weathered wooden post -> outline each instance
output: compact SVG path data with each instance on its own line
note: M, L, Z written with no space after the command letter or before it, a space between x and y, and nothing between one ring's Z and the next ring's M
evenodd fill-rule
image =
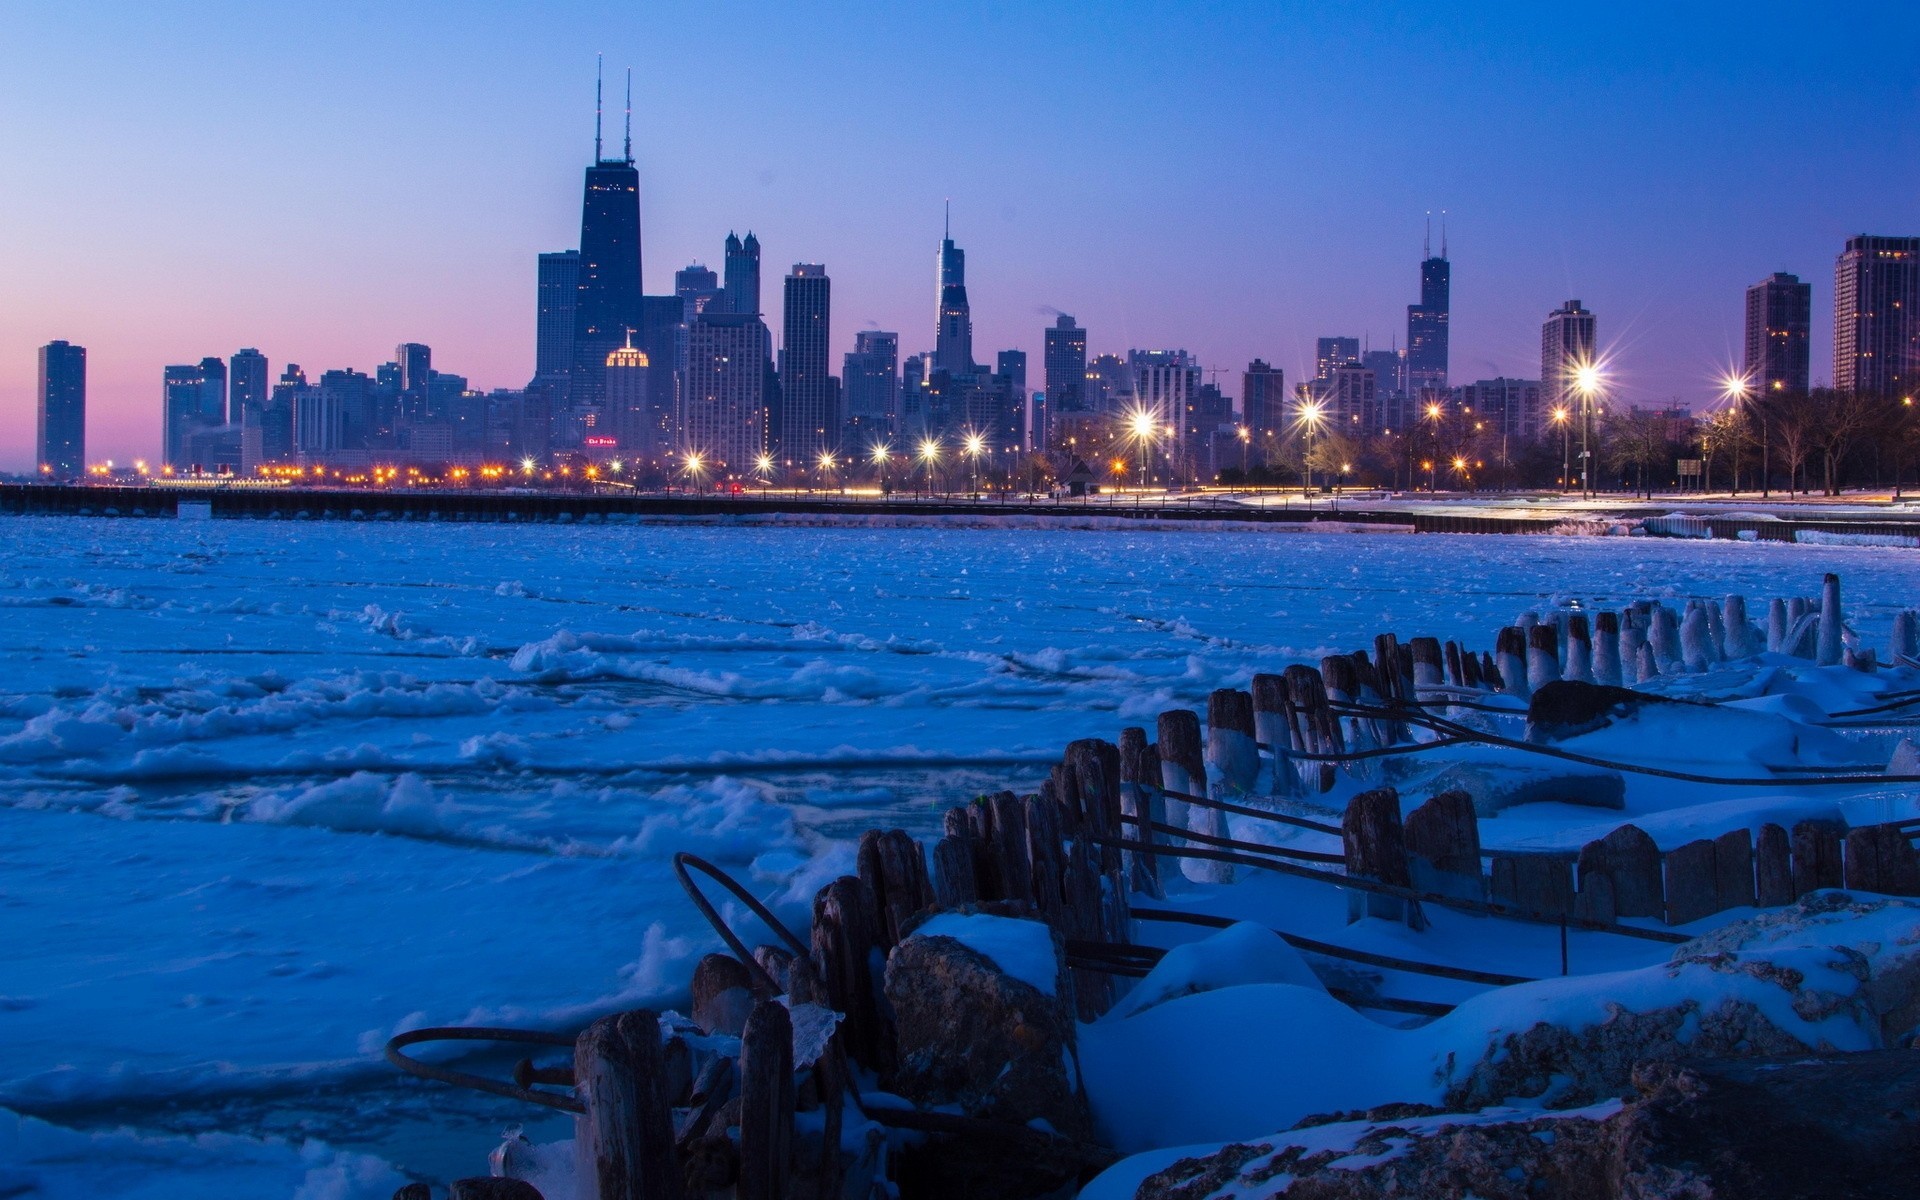
M1157 728L1163 786L1170 791L1200 796L1208 796L1207 776L1199 718L1192 710L1180 709L1161 713ZM1189 879L1199 882L1230 882L1232 877L1231 864L1187 858L1181 861L1182 872ZM1168 797L1169 825L1207 833L1203 825L1210 810Z
M669 1099L664 1093L659 1015L649 1010L636 1010L599 1019L576 1039L574 1061L575 1090L586 1111L576 1119L577 1178L591 1200L681 1200L683 1178L675 1149Z
M1242 802L1257 789L1260 768L1252 695L1235 689L1217 689L1209 695L1205 758L1212 787L1211 798L1231 802ZM1209 810L1211 816L1204 831L1223 838L1228 834L1225 814L1219 810Z
M949 834L935 843L933 851L933 884L936 905L944 909L978 902L981 898L975 872L973 848L967 839Z
M1841 664L1843 645L1843 620L1840 583L1838 574L1826 573L1823 580L1816 649L1816 663L1822 667Z
M1889 646L1889 661L1895 665L1920 665L1920 615L1913 610L1902 610L1894 615Z
M1793 879L1796 899L1817 889L1843 887L1842 840L1840 829L1830 821L1802 820L1793 826L1791 833Z
M1687 924L1719 911L1716 887L1716 870L1713 841L1702 839L1684 844L1664 854L1664 880L1666 904L1665 922L1670 926Z
M1873 825L1853 828L1846 833L1844 863L1847 888L1895 896L1920 896L1920 860L1902 829L1892 825Z
M1320 674L1303 665L1296 664L1286 667L1283 674L1287 689L1288 716L1294 731L1294 742L1307 753L1336 756L1344 753L1344 739L1337 720L1330 709ZM1319 762L1318 767L1318 791L1324 793L1331 790L1337 777L1333 762ZM1164 761L1167 751L1163 737L1161 752Z
M1165 823L1165 803L1159 790L1160 774L1157 752L1148 742L1143 727L1127 727L1121 731L1120 749L1121 801L1123 814L1136 822L1124 835L1130 839L1150 845L1163 839L1152 827L1152 823ZM1162 859L1151 850L1130 852L1127 857L1127 879L1130 890L1157 898L1164 895L1161 879Z
M739 1200L788 1200L795 1103L792 1026L787 1008L770 998L755 1005L741 1039L740 1066L741 1082L740 1163L737 1193Z
M543 1200L542 1193L532 1184L522 1179L497 1177L473 1177L453 1181L449 1189L448 1200ZM430 1192L426 1185L407 1185L420 1191L408 1193L404 1188L395 1194L395 1200L401 1200L402 1195L430 1198Z
M1663 604L1653 608L1649 642L1655 662L1662 674L1678 673L1684 663L1676 618L1673 610Z
M1510 626L1500 630L1496 637L1495 661L1501 692L1523 699L1530 698L1532 689L1529 685L1527 634L1517 627Z
M1777 824L1768 823L1761 826L1755 849L1756 902L1759 907L1779 907L1793 903L1797 895L1794 884L1789 836L1785 828Z
M1538 916L1557 917L1571 915L1574 908L1572 865L1566 858L1542 854L1494 854L1490 861L1489 888L1493 899Z
M1452 687L1457 689L1469 687L1466 681L1461 648L1457 642L1450 640L1443 645L1443 658L1447 683Z
M1592 682L1606 686L1620 686L1622 681L1619 622L1618 615L1611 611L1601 611L1594 616L1594 643L1592 649Z
M1568 615L1563 678L1588 683L1594 682L1593 667L1593 650L1590 638L1587 616L1583 613L1572 613Z
M905 923L932 903L932 890L921 846L902 829L868 830L858 842L857 868L860 881L875 898L877 925L875 931L883 954L899 941L901 929Z
M840 1029L850 1053L861 1063L885 1075L891 1068L892 1039L880 1011L872 966L877 958L877 919L872 910L872 898L857 878L844 876L823 887L814 900L811 936L813 966L825 992L825 1004L846 1015Z
M1350 877L1409 888L1412 884L1397 792L1389 787L1360 793L1349 801L1341 822L1346 873ZM1348 919L1350 923L1367 916L1406 921L1415 928L1423 928L1425 923L1416 905L1411 910L1403 898L1356 890L1348 892Z
M1769 601L1766 640L1766 648L1769 653L1789 653L1787 644L1790 625L1787 603L1782 597L1774 597Z
M1456 790L1439 793L1411 811L1405 819L1404 838L1408 856L1411 884L1416 890L1478 901L1485 900L1477 817L1469 794Z
M1362 702L1363 685L1355 660L1359 656L1333 655L1322 658L1320 674L1327 704L1335 706L1354 706ZM1350 731L1347 742L1352 748L1362 750L1383 744L1393 735L1378 719L1343 716L1336 713L1331 717L1335 724Z
M1529 631L1526 676L1530 692L1560 678L1556 628L1550 625L1538 624Z
M1590 877L1606 876L1615 914L1619 917L1661 917L1666 911L1663 886L1661 854L1652 838L1637 826L1629 824L1616 828L1600 839L1587 843L1579 853L1577 862L1581 891L1587 891Z
M695 966L691 983L692 1015L693 1021L709 1034L738 1036L753 1005L754 979L745 965L729 954L711 953L702 957Z
M1445 675L1445 662L1441 644L1437 638L1422 636L1411 639L1409 647L1412 658L1413 694L1415 699L1426 703L1444 698L1441 691L1447 681Z
M1728 831L1714 839L1714 857L1716 877L1716 902L1719 910L1755 906L1756 898L1753 841L1750 831L1743 827Z
M1286 717L1286 694L1284 678L1278 675L1262 673L1254 675L1251 682L1256 739L1268 747L1272 763L1271 786L1273 795L1284 797L1295 796L1300 788L1290 755L1295 748L1290 727Z
M1696 601L1691 601L1680 627L1680 658L1685 670L1692 673L1704 672L1711 664L1709 627L1703 607Z

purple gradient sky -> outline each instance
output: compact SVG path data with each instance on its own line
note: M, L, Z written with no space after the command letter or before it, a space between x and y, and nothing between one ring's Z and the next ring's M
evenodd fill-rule
M0 470L30 466L35 347L56 337L87 345L90 362L89 457L128 459L157 451L161 367L258 345L273 366L374 368L403 339L431 343L436 363L484 388L522 385L531 372L534 254L576 244L581 169L590 155L592 55L605 51L613 87L632 62L649 292L694 258L714 263L729 228L759 233L775 333L780 276L793 261L825 261L834 280L835 361L860 327L899 329L905 351L931 347L941 201L953 198L955 237L967 251L977 355L1016 346L1037 357L1048 305L1075 313L1096 352L1183 345L1230 374L1258 355L1297 374L1321 334L1404 340L1404 306L1415 298L1423 212L1451 210L1453 379L1537 374L1539 321L1568 296L1596 309L1623 400L1707 399L1717 370L1737 356L1743 288L1777 269L1815 283L1815 378L1830 376L1831 263L1848 233L1920 234L1920 5L1041 5L949 6L662 4L433 5L77 4L17 0L0 10Z

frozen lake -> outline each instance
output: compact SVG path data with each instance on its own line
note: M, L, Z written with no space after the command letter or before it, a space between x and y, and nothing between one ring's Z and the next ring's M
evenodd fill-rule
M1608 607L1638 598L1815 593L1824 570L1844 575L1849 619L1872 644L1920 590L1920 554L1876 548L1582 538L962 529L432 526L16 519L0 530L0 1107L86 1128L92 1157L151 1156L203 1174L199 1195L283 1194L329 1170L341 1196L391 1192L382 1163L254 1142L181 1141L183 1132L312 1137L418 1171L473 1171L519 1108L398 1083L377 1050L392 1032L429 1023L565 1024L614 1007L667 1002L711 939L670 878L670 854L691 849L735 870L797 917L819 885L852 865L851 837L875 822L925 830L940 806L1030 779L1073 737L1103 736L1295 660L1366 644L1383 629L1485 645L1518 610L1565 596ZM62 1136L0 1112L0 1191L8 1193L8 1150Z

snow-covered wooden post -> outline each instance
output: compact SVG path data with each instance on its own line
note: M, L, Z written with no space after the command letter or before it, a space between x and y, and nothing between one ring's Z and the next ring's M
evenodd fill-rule
M740 1050L741 1095L738 1200L788 1200L795 1103L792 1026L788 1010L774 999L766 999L756 1004L745 1025Z
M1528 646L1526 679L1530 690L1535 690L1560 678L1556 629L1553 625L1537 624L1528 633Z
M1889 659L1895 665L1920 665L1920 616L1912 610L1903 610L1894 616L1889 647Z
M1295 664L1286 667L1283 676L1286 686L1289 721L1293 727L1295 744L1302 752L1323 755L1337 755L1344 752L1344 742L1337 719L1332 716L1320 674L1303 665ZM1317 764L1317 790L1323 794L1331 789L1336 777L1333 763L1321 762ZM1164 760L1166 750L1163 743L1162 754Z
M1412 887L1398 795L1391 787L1362 792L1350 800L1341 821L1346 874L1351 877L1402 887ZM1402 898L1357 890L1349 891L1348 922L1369 916L1392 920L1409 920L1408 904ZM1412 923L1422 925L1415 907Z
M1790 625L1787 602L1782 597L1775 597L1769 600L1766 639L1766 648L1769 653L1789 653L1787 642Z
M1841 832L1833 823L1813 820L1803 820L1794 825L1791 832L1792 862L1795 899L1822 888L1838 888L1844 885Z
M1412 638L1409 644L1413 663L1413 696L1418 700L1428 702L1441 698L1441 690L1448 681L1445 675L1445 662L1441 645L1438 639L1424 636Z
M1122 813L1134 821L1124 835L1128 839L1150 845L1163 840L1163 836L1151 827L1153 823L1166 823L1165 802L1159 789L1160 773L1157 750L1147 742L1145 731L1140 727L1128 727L1122 730L1119 742ZM1160 874L1164 860L1149 850L1130 852L1127 857L1127 879L1130 890L1156 898L1164 895Z
M1775 823L1762 824L1755 846L1756 903L1760 907L1780 907L1793 903L1795 897L1789 836L1785 828Z
M1710 640L1710 628L1704 608L1697 602L1690 602L1680 629L1681 660L1687 671L1694 673L1704 672L1711 664Z
M1586 683L1594 683L1593 662L1593 652L1587 615L1583 613L1573 613L1568 616L1563 675L1565 679Z
M1158 743L1160 750L1162 784L1169 791L1201 796L1208 796L1207 776L1199 718L1192 710L1179 709L1161 713L1158 722ZM1211 831L1205 826L1213 811L1169 797L1167 803L1170 825L1205 833ZM1188 858L1181 861L1182 872L1189 879L1202 882L1232 880L1231 864Z
M1843 621L1840 582L1838 574L1828 573L1823 578L1822 594L1815 657L1817 665L1826 666L1839 665L1842 660L1843 638Z
M1758 652L1745 598L1739 594L1730 594L1723 600L1724 654L1728 659L1747 658Z
M1676 616L1672 609L1664 605L1654 607L1648 639L1655 663L1662 674L1677 673L1683 665L1684 659Z
M1594 621L1594 643L1592 649L1592 682L1608 686L1620 686L1622 681L1619 622L1618 614L1611 611L1603 611L1596 614Z
M1531 696L1528 675L1528 650L1527 635L1520 627L1501 628L1496 637L1495 660L1502 692L1524 699Z
M846 1015L841 1028L849 1053L865 1066L883 1072L891 1065L892 1043L879 1008L872 966L878 954L872 898L854 877L842 876L822 888L814 900L811 934L812 964L824 989L824 1003Z
M1466 684L1461 648L1457 642L1450 640L1443 645L1443 658L1447 683L1454 688L1465 688Z
M1412 886L1421 891L1479 901L1485 898L1477 820L1471 797L1464 791L1455 790L1437 794L1410 812L1404 822L1404 837Z
M1256 790L1260 770L1253 700L1250 693L1232 689L1217 689L1209 695L1205 759L1216 799L1241 802ZM1224 812L1210 810L1218 827L1217 836L1225 836Z
M650 1010L634 1010L599 1019L581 1033L575 1044L574 1067L576 1094L586 1110L576 1121L577 1177L589 1200L678 1200L682 1195L682 1172L677 1159L668 1097L664 1093L663 1060L658 1015Z
M1278 675L1262 673L1254 675L1251 682L1256 740L1267 747L1272 763L1271 786L1272 794L1283 797L1295 796L1299 786L1290 755L1294 747L1291 731L1285 715L1286 699L1284 678Z

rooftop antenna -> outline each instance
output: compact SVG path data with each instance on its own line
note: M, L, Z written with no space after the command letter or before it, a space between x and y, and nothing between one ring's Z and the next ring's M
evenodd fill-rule
M1442 237L1441 258L1446 260L1448 256L1447 243L1447 226L1446 222L1447 210L1442 210Z
M603 55L596 55L596 107L595 130L595 161L597 166L602 155L603 65Z
M631 164L633 159L631 148L631 129L632 107L631 95L632 69L628 67L626 77L626 98L624 156L626 162Z
M950 216L951 202L949 197L945 202L945 216L943 237L950 242Z
M1425 235L1423 246L1423 257L1431 259L1431 229L1432 223L1430 210L1426 213Z

